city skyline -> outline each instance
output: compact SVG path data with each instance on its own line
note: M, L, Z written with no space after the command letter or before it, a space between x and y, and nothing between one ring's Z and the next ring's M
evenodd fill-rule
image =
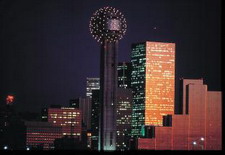
M0 91L0 102L4 105L7 95L11 94L15 96L15 102L19 109L31 111L40 112L42 107L52 104L68 105L70 98L84 97L86 91L85 86L87 77L99 77L99 56L100 58L99 46L91 37L88 30L88 23L93 12L98 9L104 6L110 6L115 7L122 11L127 19L128 27L126 35L120 43L118 57L120 62L129 62L131 57L131 44L136 42L147 41L174 42L176 45L176 86L178 83L178 78L204 78L210 90L221 90L221 75L220 10L220 1L179 1L169 2L164 0L158 1L124 1L122 2L117 0L109 1L99 0L95 2L86 0L73 2L73 1L62 2L56 1L54 2L48 1L41 3L23 0L19 2L13 2L1 1L1 26L0 39L2 42L1 46L0 69L1 76L0 81L1 86Z

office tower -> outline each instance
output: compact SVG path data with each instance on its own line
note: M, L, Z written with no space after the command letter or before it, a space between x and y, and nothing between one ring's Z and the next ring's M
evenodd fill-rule
M92 95L92 102L91 119L91 125L92 137L91 135L92 139L92 143L91 148L93 150L98 150L99 133L100 132L99 129L100 123L99 125L100 119L100 90L93 90Z
M118 87L121 88L131 88L131 63L129 62L121 62L117 64L119 65L117 67L118 75Z
M175 43L152 42L148 41L142 43L132 44L131 62L132 64L131 83L131 87L133 92L133 101L132 124L132 136L141 136L141 128L145 125L162 126L162 116L174 113L174 108L175 92L174 94L175 86L174 87L175 79Z
M48 122L53 124L53 126L61 126L62 128L62 135L65 136L72 136L76 138L77 136L81 141L81 135L82 119L82 115L81 110L75 108L67 107L62 107L60 108L48 108Z
M85 127L89 130L91 127L91 98L88 97L84 98L80 97L76 99L71 99L70 102L70 107L76 108L80 110L81 110L82 114L82 122Z
M27 121L26 123L25 121L26 129L26 146L31 150L53 150L54 148L54 143L55 139L63 137L62 136L62 126L56 126L51 123L47 122L35 122Z
M117 95L117 113L116 118L117 124L116 122L117 131L116 142L116 146L117 150L128 150L128 144L130 137L131 127L131 123L132 105L132 89L118 88Z
M87 97L88 98L81 98L80 107L80 111L81 109L83 116L82 114L82 118L87 130L91 129L91 106L92 102L91 104L91 99Z
M105 7L99 9L95 12L91 18L89 27L92 35L97 41L101 43L101 56L100 61L101 59L100 68L100 95L101 111L100 134L101 132L100 138L101 140L99 144L100 146L100 150L116 150L116 106L117 100L116 102L117 82L117 63L118 43L125 33L127 28L126 21L124 17L120 11L114 8L110 7Z
M183 113L179 114L172 115L172 122L171 126L155 127L154 131L151 138L138 138L138 149L159 150L222 150L222 108L221 110L222 102L222 93L218 91L208 91L207 85L203 84L203 79L182 79L182 85L183 91L179 92L181 97Z
M92 98L92 90L99 90L100 88L100 78L87 78L86 85L86 97Z

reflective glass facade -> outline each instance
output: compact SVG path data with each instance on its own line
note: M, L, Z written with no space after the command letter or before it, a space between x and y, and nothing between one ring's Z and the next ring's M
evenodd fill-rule
M143 43L132 44L132 49L131 60L132 64L131 83L131 87L133 91L133 101L132 124L132 135L140 136L141 132L141 128L145 125L162 126L162 116L174 113L174 98L175 94L174 90L175 88L174 84L175 80L175 43L150 42L148 41Z

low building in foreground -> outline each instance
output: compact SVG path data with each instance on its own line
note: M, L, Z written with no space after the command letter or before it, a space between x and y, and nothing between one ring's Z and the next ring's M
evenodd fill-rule
M180 114L171 115L170 117L164 117L164 126L160 127L151 126L149 129L145 130L143 137L136 139L136 144L137 149L142 150L222 150L222 124L221 120L222 116L222 93L219 91L208 91L207 85L203 84L203 79L191 80L193 79L182 79L181 100L181 107L182 109Z

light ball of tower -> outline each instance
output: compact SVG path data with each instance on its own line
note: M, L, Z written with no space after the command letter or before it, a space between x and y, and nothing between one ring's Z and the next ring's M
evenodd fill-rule
M101 43L105 41L111 42L113 39L113 42L115 42L123 38L123 34L124 36L127 28L127 26L126 21L123 14L118 10L114 8L110 7L104 7L99 9L92 15L89 26L89 29L94 39Z

